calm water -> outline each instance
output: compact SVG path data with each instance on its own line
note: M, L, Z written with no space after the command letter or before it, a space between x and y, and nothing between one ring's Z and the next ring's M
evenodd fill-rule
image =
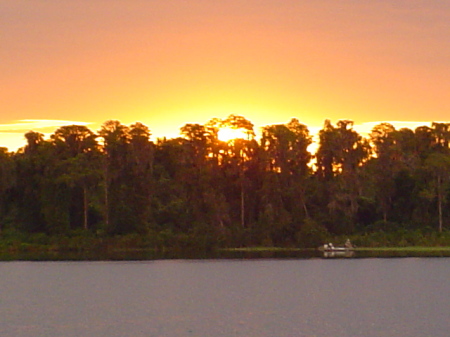
M342 337L357 336L448 337L450 329L450 258L394 258L390 259L352 259L330 260L326 259L252 260L167 260L140 262L0 262L0 337L73 336L106 336L111 337L148 336L247 336L264 337L325 336Z

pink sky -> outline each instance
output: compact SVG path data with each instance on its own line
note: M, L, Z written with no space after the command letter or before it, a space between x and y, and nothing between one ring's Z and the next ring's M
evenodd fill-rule
M205 123L213 117L225 118L232 113L245 116L257 126L287 122L294 116L310 127L320 127L325 119L351 119L360 124L376 121L444 121L450 119L450 2L445 0L429 1L410 0L394 1L319 0L315 1L289 0L231 0L221 1L199 0L92 0L88 1L50 0L0 0L1 25L0 46L0 145L15 149L22 141L25 130L11 126L21 120L43 120L38 124L25 126L38 131L50 132L62 121L85 123L95 131L108 119L117 119L126 124L140 121L148 126L155 136L176 136L180 126L190 122Z

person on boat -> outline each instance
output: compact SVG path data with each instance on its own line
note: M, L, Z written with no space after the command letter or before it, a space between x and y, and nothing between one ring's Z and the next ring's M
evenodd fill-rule
M350 240L348 239L347 239L344 246L349 249L352 248L353 248L353 246Z

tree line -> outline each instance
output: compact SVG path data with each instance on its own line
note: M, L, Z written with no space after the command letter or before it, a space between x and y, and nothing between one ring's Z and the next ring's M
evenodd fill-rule
M127 126L117 121L106 121L96 133L85 126L71 125L60 127L46 141L42 133L31 131L25 134L27 144L16 152L0 149L0 231L12 230L27 233L44 233L48 235L67 235L73 232L87 232L104 237L131 234L154 237L164 241L181 240L195 244L229 246L274 245L278 246L317 245L325 236L397 230L420 230L443 231L450 221L450 123L432 123L432 127L422 126L413 130L406 128L397 129L389 123L379 123L366 138L354 131L352 121L340 120L334 126L328 119L319 133L317 153L312 154L307 150L313 140L307 127L294 118L289 123L263 126L260 140L256 139L253 124L242 116L231 115L225 119L214 118L205 124L187 124L180 128L180 138L152 140L149 128L140 122ZM246 137L225 142L218 139L219 129L225 126L245 130Z

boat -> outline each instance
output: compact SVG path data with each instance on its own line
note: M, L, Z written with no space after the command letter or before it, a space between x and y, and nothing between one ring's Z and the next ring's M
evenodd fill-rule
M353 248L343 247L336 247L331 245L331 247L329 244L325 244L322 248L321 250L328 252L342 252L349 251L353 250Z
M324 245L319 247L319 250L323 251L325 257L331 257L340 256L349 257L353 256L354 252L354 248L349 239L347 239L346 243L342 246L335 246L331 243L324 244Z
M322 245L324 246L319 247L319 250L327 252L342 252L349 251L353 250L353 247L345 247L347 246L339 247L335 247L333 244L329 243L327 244Z

